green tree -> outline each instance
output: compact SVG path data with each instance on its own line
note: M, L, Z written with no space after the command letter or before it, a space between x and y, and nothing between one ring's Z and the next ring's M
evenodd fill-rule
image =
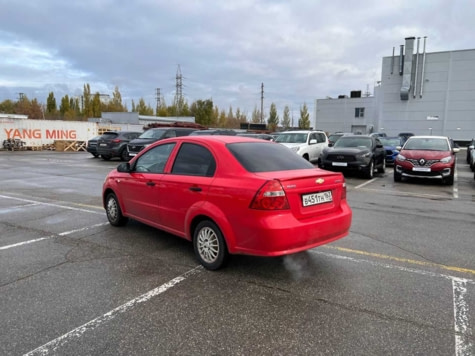
M60 109L59 109L62 116L64 117L65 113L69 111L70 109L70 101L68 95L65 95L61 100Z
M46 112L48 116L53 116L56 114L57 110L57 106L55 97L53 92L50 92L47 98L46 108Z
M164 117L168 116L168 112L166 104L164 98L162 98L160 99L160 103L157 107L156 112L156 116L163 117Z
M211 98L206 100L198 100L193 103L190 108L191 115L195 117L195 122L204 126L210 127L210 126L218 124L213 121L214 117L213 112L213 102Z
M290 110L288 106L286 106L284 107L283 116L282 123L281 123L284 130L286 130L291 127L291 123Z
M300 110L299 128L302 129L309 129L310 127L310 122L308 110L307 105L304 103Z
M96 92L96 94L94 94L90 107L92 116L94 118L98 118L102 116L102 105L99 92Z
M122 103L122 99L121 94L118 87L116 85L113 93L112 98L106 107L106 110L110 112L125 112L124 107Z
M267 120L268 125L268 129L272 131L275 131L279 123L279 119L275 103L271 103L268 121Z
M153 116L153 108L149 105L146 104L143 98L140 98L139 103L135 108L139 115Z
M90 85L85 83L83 91L83 115L85 118L89 118L94 117L94 112L92 100L93 99L91 93Z

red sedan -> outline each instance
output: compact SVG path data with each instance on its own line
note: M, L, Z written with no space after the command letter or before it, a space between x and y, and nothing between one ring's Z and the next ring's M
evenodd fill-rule
M350 228L352 213L346 199L346 187L343 174L319 169L284 146L273 142L237 136L186 136L163 140L149 146L130 161L122 164L108 174L103 187L103 202L109 222L114 226L124 225L129 217L133 219L192 241L197 258L206 269L214 270L224 266L230 254L244 254L262 256L276 256L292 254L334 241L347 235Z

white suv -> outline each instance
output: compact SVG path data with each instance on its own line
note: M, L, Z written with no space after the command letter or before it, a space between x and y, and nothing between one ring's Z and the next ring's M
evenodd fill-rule
M282 132L276 137L275 141L286 146L299 155L311 162L318 163L323 149L328 146L328 139L324 131L302 130L297 130L295 131L286 131Z

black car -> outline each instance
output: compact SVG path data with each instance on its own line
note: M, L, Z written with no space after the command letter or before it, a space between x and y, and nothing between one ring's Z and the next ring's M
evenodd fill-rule
M114 157L118 157L122 160L128 160L129 158L127 150L127 144L132 140L140 136L142 132L120 131L107 131L98 139L97 144L97 153L105 160L109 160Z
M364 176L370 179L373 178L375 170L380 173L384 173L386 166L385 156L386 156L385 150L381 142L378 137L372 137L368 135L348 135L339 138L332 147L325 148L322 153L320 164L320 168L333 171L355 171L364 174Z
M95 136L87 141L87 145L86 148L87 152L91 153L95 158L99 157L99 155L97 152L97 143L100 137L101 136Z
M136 156L140 151L151 144L155 142L163 139L181 136L186 136L197 130L193 128L171 127L162 127L160 128L151 128L142 133L139 137L129 142L127 146L128 154L129 158Z
M471 165L472 167L473 163L471 159L472 155L471 156L471 151L475 149L475 138L473 138L470 142L467 147L467 151L466 162L470 165Z

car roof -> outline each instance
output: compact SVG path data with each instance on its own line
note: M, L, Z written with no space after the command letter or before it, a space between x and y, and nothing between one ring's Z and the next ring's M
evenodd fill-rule
M448 140L450 139L446 136L441 136L425 135L416 135L418 136L414 135L416 136L412 136L408 139L421 138L431 138L444 139Z

